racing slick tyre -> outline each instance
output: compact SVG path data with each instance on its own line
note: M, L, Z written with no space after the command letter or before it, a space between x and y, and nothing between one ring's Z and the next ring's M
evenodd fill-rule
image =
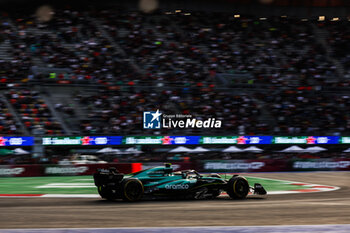
M141 199L144 193L144 187L142 183L139 179L131 178L129 179L124 179L121 184L122 186L123 191L122 194L122 199L125 201L133 202Z
M227 186L227 192L229 196L233 199L244 199L248 195L250 188L248 182L244 177L238 176L234 176L228 181Z

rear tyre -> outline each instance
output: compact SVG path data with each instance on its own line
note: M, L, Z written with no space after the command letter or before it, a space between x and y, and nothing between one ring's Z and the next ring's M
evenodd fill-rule
M244 177L238 176L233 176L229 181L227 185L227 192L229 196L233 199L245 199L247 196L249 192L249 186L248 182Z
M129 178L131 179L124 179L121 184L123 189L122 195L122 199L125 201L133 202L141 199L144 193L144 187L141 181L137 179L133 178Z

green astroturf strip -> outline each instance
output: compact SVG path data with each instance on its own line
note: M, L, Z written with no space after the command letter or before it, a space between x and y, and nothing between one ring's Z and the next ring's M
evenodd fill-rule
M97 191L95 187L83 188L80 187L78 188L73 187L69 188L37 188L37 186L47 185L54 183L89 183L93 184L92 176L59 176L57 177L18 177L0 178L0 194L97 194ZM84 180L88 178L90 180Z
M0 194L97 194L97 190L93 183L92 176L58 176L54 177L18 177L0 178ZM253 186L255 182L262 184L268 192L271 191L284 191L300 189L306 188L295 185L290 185L288 181L273 180L253 177L246 177L250 185ZM38 188L38 186L44 186L42 185L48 186L45 188ZM92 187L79 187L80 185L89 186L94 186ZM69 187L69 185L78 186L78 187ZM51 187L55 184L56 188ZM57 187L58 186L65 186L65 188L61 187ZM61 183L68 183L66 185ZM229 178L230 176L226 177Z

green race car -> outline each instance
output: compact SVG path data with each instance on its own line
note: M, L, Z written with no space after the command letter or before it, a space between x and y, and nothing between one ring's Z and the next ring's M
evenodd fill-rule
M110 200L122 199L126 201L137 201L143 199L178 198L185 199L212 199L217 197L224 191L233 199L242 199L246 198L249 192L260 195L265 195L266 192L262 185L255 183L254 187L250 187L247 180L243 176L235 175L227 180L222 178L217 174L211 174L204 176L193 170L187 170L175 172L169 163L164 166L151 168L127 175L119 173L115 168L105 169L98 169L94 176L94 181L99 193L101 197Z

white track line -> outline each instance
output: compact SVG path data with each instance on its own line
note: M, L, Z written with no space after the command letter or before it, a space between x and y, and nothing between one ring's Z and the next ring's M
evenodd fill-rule
M97 187L93 184L95 183L50 183L48 184L34 187L37 188L92 188Z
M100 198L100 195L96 194L45 194L39 197L52 198Z

